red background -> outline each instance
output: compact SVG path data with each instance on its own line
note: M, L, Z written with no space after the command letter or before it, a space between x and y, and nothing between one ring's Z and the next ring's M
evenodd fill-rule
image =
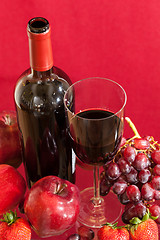
M29 67L28 40L26 30L27 23L32 17L41 16L48 19L52 28L52 37L54 61L55 65L67 72L73 82L83 78L97 76L109 78L116 81L122 85L126 91L128 96L128 100L126 108L126 115L132 119L141 135L153 135L155 139L160 140L159 124L160 120L160 110L159 112L160 100L159 94L160 88L160 0L141 0L137 1L133 0L47 0L2 0L0 4L0 110L14 109L14 102L13 97L14 87L18 77L23 71ZM81 189L88 185L92 184L91 177L83 170L77 168L77 184ZM87 175L84 182L80 176ZM127 126L126 135L128 134ZM55 239L61 239L56 237Z

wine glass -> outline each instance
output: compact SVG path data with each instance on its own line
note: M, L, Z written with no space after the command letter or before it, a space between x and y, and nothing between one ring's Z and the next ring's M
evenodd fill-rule
M103 224L109 221L114 221L116 217L110 218L108 212L109 208L115 207L111 197L111 207L107 206L108 201L104 200L104 198L100 196L100 179L99 168L112 160L118 150L122 137L124 126L124 110L126 103L126 94L123 88L117 83L109 79L97 77L93 77L78 81L71 86L69 88L66 92L64 98L65 109L67 113L67 119L70 139L74 151L79 160L86 164L93 166L94 174L94 187L85 189L81 193L81 202L79 218L79 222L89 227L98 228ZM117 212L117 217L119 217L119 213ZM121 208L120 206L118 212Z

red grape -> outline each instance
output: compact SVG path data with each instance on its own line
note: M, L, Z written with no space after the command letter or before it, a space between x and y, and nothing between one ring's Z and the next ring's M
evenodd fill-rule
M143 202L142 201L140 202L139 203L135 205L136 216L141 219L143 218L143 217L146 213L147 209Z
M137 154L135 158L135 161L133 162L133 166L139 171L144 169L148 167L148 160L147 156L143 153L141 153L141 152Z
M129 203L130 203L130 199L129 201L127 194L126 195L126 190L124 193L118 196L119 200L121 203L121 204L125 205Z
M100 184L100 192L101 196L105 196L109 193L110 189L110 183L106 177L105 176L101 179Z
M115 182L112 189L115 194L120 195L124 193L127 187L127 183L126 182L121 180L122 181L118 180L120 181Z
M154 199L156 200L160 200L160 191L156 190L154 192Z
M127 146L124 151L123 154L125 160L129 163L130 163L134 162L136 155L136 151L134 147L128 146Z
M80 236L77 234L73 234L71 235L66 239L69 240L80 240Z
M107 173L108 178L112 180L116 180L121 174L121 172L117 163L113 162L109 165L109 166L106 171Z
M160 164L156 165L153 169L153 173L156 175L160 176Z
M133 202L137 202L140 201L141 197L141 194L139 188L135 185L130 185L129 187L128 185L126 192L129 200Z
M140 138L139 140L138 138L134 140L134 147L137 149L141 150L145 150L149 148L150 147L150 143L149 140Z
M144 136L143 139L145 139L149 141L149 142L152 141L152 136Z
M126 142L126 138L124 137L122 137L120 144L119 148L120 147L122 147Z
M128 174L131 170L131 166L129 164L126 160L123 159L125 158L121 158L117 161L119 162L117 162L121 172L124 174Z
M160 190L160 176L154 176L151 182L152 183L152 187L157 190Z
M155 220L159 225L160 223L160 206L159 206L155 204L154 204L150 206L149 209L149 210L151 214L151 216L157 217L157 216L159 217Z
M122 221L126 224L128 224L130 220L134 217L136 217L135 205L133 203L132 205L128 205L130 206L123 212L122 217Z
M123 214L122 215L122 221L127 224L133 217L137 217L141 219L143 218L143 217L146 213L147 209L145 205L144 205L142 201L136 204L130 203L125 206L125 209Z
M149 201L153 200L154 196L154 189L152 188L150 183L145 183L142 187L141 191L141 195L143 200Z
M116 181L123 181L127 182L126 176L122 174L120 176Z
M136 184L138 181L138 173L135 168L131 166L131 172L130 170L129 174L126 175L127 182L131 184Z
M154 163L159 164L160 164L160 151L158 150L156 150L152 152L151 157L154 162Z
M150 181L151 177L151 173L148 169L144 169L140 171L138 175L138 178L140 182L144 184Z
M89 240L89 239L93 239L95 234L94 235L94 231L91 229L85 226L80 226L78 229L78 233L80 236L81 237L83 238L81 239L86 238Z

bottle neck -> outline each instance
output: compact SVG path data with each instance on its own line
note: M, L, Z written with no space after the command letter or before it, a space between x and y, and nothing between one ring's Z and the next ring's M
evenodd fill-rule
M50 77L53 72L53 68L50 69L46 71L37 71L31 68L31 72L34 78L42 79L46 79L46 78Z
M45 32L41 33L32 33L28 27L29 46L30 64L31 68L34 72L34 74L42 75L50 73L51 70L53 66L52 45L51 44L51 36L50 38L51 33L50 28ZM41 73L43 72L48 72L46 73Z

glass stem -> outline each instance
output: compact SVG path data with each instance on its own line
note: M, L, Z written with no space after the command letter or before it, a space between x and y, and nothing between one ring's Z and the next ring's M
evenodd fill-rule
M94 195L93 202L96 206L97 205L101 204L100 189L100 177L99 170L99 166L94 166Z

